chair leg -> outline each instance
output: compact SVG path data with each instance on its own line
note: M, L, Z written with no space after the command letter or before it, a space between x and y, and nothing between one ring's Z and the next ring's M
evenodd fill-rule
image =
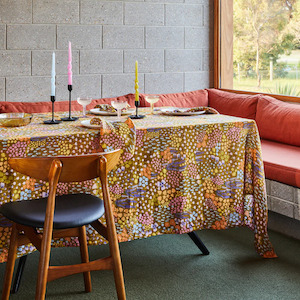
M83 226L79 228L79 239L80 245L81 261L82 263L86 263L89 262L89 257L87 243L86 232L86 228L87 227ZM84 272L83 275L84 276L85 290L87 292L91 292L92 288L91 281L91 276L90 272Z
M14 281L12 290L11 291L12 295L13 294L17 293L19 288L22 276L26 262L27 258L27 255L20 257L17 270Z
M100 176L102 188L103 197L105 209L105 216L107 228L107 233L109 244L110 249L110 253L112 257L113 263L113 270L118 299L121 300L126 300L126 296L125 289L123 273L118 240L116 230L112 209L107 180L107 175L106 177L107 172L106 159L100 159Z
M48 273L50 257L51 247L52 234L52 230L47 230L46 232L44 228L44 230L42 242L39 261L38 272L35 300L44 300L45 298L47 282Z
M124 281L122 266L120 255L119 246L116 238L113 242L109 241L110 251L113 261L113 269L115 282L118 298L120 300L126 300L125 288Z
M12 230L10 240L10 245L9 249L8 258L6 265L6 269L5 273L3 289L2 294L2 300L8 300L9 298L11 286L16 257L17 253L16 254L18 242L18 231L16 227L16 226L15 222L12 227Z

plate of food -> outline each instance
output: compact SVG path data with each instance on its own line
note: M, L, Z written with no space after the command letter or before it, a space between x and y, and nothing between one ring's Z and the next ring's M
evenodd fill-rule
M82 126L89 128L95 129L99 129L103 128L104 123L100 118L96 117L91 119L86 120L82 120L81 123Z
M195 108L184 108L170 107L168 108L162 108L161 107L160 112L165 115L180 116L187 116L200 115L205 113L206 111L206 110Z
M96 105L92 110L91 108L90 112L97 115L110 116L117 116L117 111L112 105L106 104L99 104L101 105ZM134 113L134 109L130 109L129 103L128 106L122 109L121 112L122 115L129 115Z

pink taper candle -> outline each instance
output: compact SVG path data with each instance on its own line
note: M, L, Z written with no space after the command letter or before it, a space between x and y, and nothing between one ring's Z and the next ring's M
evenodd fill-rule
M69 54L68 59L68 85L72 85L72 57L71 42L69 42L69 46L68 53Z

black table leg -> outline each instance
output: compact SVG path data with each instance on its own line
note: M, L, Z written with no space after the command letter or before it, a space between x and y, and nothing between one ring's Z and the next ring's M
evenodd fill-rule
M27 255L20 257L17 270L14 281L12 290L11 291L12 294L14 294L18 291L22 276L23 272L27 257Z
M196 245L201 251L203 254L204 255L209 255L209 251L201 240L195 232L193 231L194 232L189 232L188 234L189 236L193 241Z

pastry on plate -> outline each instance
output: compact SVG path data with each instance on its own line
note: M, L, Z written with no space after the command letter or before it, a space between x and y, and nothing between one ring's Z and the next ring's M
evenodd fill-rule
M102 125L102 121L101 118L95 117L91 119L90 122L91 125L97 125L101 126Z
M99 110L103 111L110 112L114 113L118 111L111 105L109 104L99 104L95 106L95 108L99 108ZM122 109L122 112L128 111L126 110L131 107L130 106L127 102L127 106L126 107Z

